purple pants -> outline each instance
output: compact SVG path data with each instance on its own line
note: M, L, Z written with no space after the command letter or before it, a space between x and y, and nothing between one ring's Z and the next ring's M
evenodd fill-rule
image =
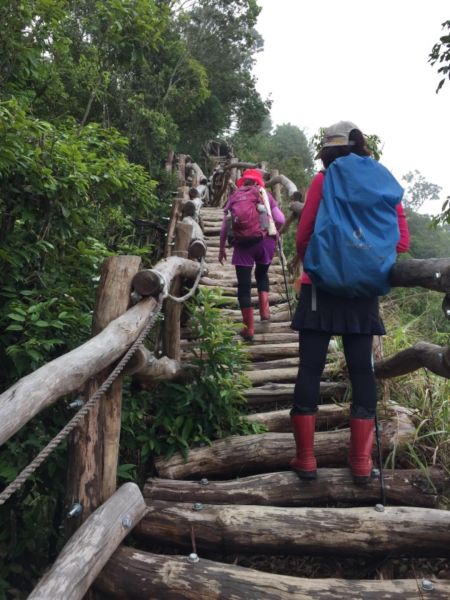
M232 259L232 265L237 266L242 266L253 267L255 263L258 264L268 265L272 262L276 248L276 238L267 236L252 246L246 247L236 245L234 247Z

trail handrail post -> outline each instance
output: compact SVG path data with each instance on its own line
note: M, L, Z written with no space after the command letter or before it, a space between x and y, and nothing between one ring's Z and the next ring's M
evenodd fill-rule
M79 426L75 429L70 438L66 503L69 509L75 501L80 503L83 509L80 516L69 521L70 527L78 525L82 522L115 492L116 487L121 421L122 389L121 375L112 385L100 402L95 405ZM103 264L93 319L92 332L94 336L104 329L109 323L121 315L128 309L130 302L131 283L140 266L140 258L136 256L116 256L108 258ZM86 400L97 390L112 370L113 365L95 376L84 386L82 395Z

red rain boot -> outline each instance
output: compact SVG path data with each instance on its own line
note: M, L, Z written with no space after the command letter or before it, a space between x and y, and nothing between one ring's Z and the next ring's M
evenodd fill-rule
M314 444L314 439L316 414L310 415L295 415L291 416L291 420L296 444L296 456L290 462L290 466L301 479L315 479L317 476L317 465L313 450Z
M239 333L245 341L252 341L254 334L254 311L252 306L247 308L243 308L241 309L244 325L244 327Z
M373 463L372 458L372 452L374 437L374 433L375 419L366 419L350 418L350 428L351 434L349 460L350 467L354 482L358 484L365 484L370 481Z
M259 305L260 321L266 321L270 320L269 292L265 291L258 292L259 300Z

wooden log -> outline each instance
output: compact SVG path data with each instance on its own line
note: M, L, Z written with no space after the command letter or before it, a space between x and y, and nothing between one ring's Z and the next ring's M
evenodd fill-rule
M176 225L181 215L181 210L183 199L181 198L174 198L172 205L170 218L168 228L165 248L164 253L164 257L167 258L172 255L172 249L175 244L174 239L175 235L175 231Z
M117 470L121 423L122 389L122 377L119 376L102 398L90 411L73 431L69 439L69 456L67 474L66 504L70 507L75 499L82 505L83 511L79 518L67 521L71 531L84 520L99 506L115 492L117 483ZM106 326L126 311L130 303L131 282L139 267L141 260L135 256L114 256L105 260L102 267L93 319L92 332L94 336L101 332ZM111 366L99 373L88 382L82 394L86 401L95 393L111 372Z
M414 371L420 368L425 368L442 377L450 379L450 346L441 346L422 341L409 348L375 363L375 374L377 378L384 379L400 376Z
M268 369L247 371L246 374L254 386L261 386L267 383L278 382L276 383L287 382L296 382L298 371L298 366L293 367L291 367ZM326 367L324 371L324 378L330 375L330 367Z
M157 301L153 297L144 299L112 322L99 334L72 351L48 363L20 380L0 395L0 445L6 441L34 416L60 398L77 390L91 377L107 367L121 356L140 334L157 305ZM195 278L200 267L199 263L174 257L162 261L156 266L168 286L174 275L179 273L188 278Z
M284 357L298 357L298 352L299 346L298 341L296 342L281 344L260 344L246 345L245 350L251 359L252 360L257 360L261 361Z
M319 579L311 578L301 578L264 572L240 566L215 562L203 558L196 564L191 564L186 556L165 556L153 554L131 548L121 547L112 557L95 582L95 588L111 598L134 600L166 599L189 600L246 600L251 599L268 600L326 600L346 598L350 599L379 600L383 598L394 600L417 600L420 583L416 579L391 580L350 580L330 578ZM436 600L447 600L450 596L450 580L433 580L434 588L432 592L420 592L424 598L429 596Z
M149 478L145 484L143 492L146 503L150 505L156 500L189 503L246 505L250 504L268 506L315 506L335 504L362 505L377 504L380 498L380 479L374 476L366 486L354 485L349 469L324 469L318 469L318 479L311 481L300 480L293 471L261 474L224 481L211 481L204 479L197 481ZM440 492L448 489L449 482L443 469L431 468L426 471L416 469L384 470L386 500L391 504L435 508L438 504Z
M135 530L137 535L165 544L172 544L182 548L191 548L191 531L194 530L197 549L202 552L269 554L308 554L350 556L404 555L448 557L450 545L450 511L417 507L385 507L382 513L373 507L341 508L282 507L249 505L195 505L152 500L144 517Z
M32 600L47 600L52 599L77 600L83 598L90 586L125 536L129 533L145 513L146 507L143 497L137 485L133 483L126 483L104 504L93 513L89 518L77 531L61 551L55 563L39 582L28 598Z
M163 341L164 354L168 357L180 362L181 352L180 346L181 334L180 318L183 309L183 305L168 298L165 303L164 312ZM176 227L176 232L174 252L175 255L187 258L189 246L192 237L193 225L186 223L178 223ZM173 278L170 288L171 295L175 297L179 297L182 287L182 277L179 275Z
M190 450L186 460L180 452L167 459L159 458L154 462L159 477L174 479L190 477L231 476L286 469L295 453L295 443L292 433L266 433L246 436L233 436L213 442L211 446L195 448ZM317 432L315 436L315 453L319 467L341 466L347 463L349 432L346 428L338 431ZM396 419L387 422L383 421L381 437L384 455L394 448L398 456L405 445L414 439L415 429L408 416L399 411ZM245 464L241 459L245 455Z
M393 268L390 275L390 282L393 287L422 287L429 289L446 293L450 291L450 258L429 258L427 259L407 259L398 261Z
M179 361L163 356L152 364L137 372L135 376L140 385L145 388L153 388L155 383L162 381L170 381L185 382L190 381L195 378L198 368L191 364L181 364Z
M259 387L254 387L244 392L248 405L251 406L276 402L292 402L294 391L294 384L269 383ZM348 390L348 385L344 383L328 382L320 382L320 394L321 398L332 398L337 400L341 400Z
M323 429L330 429L334 427L348 425L349 417L349 409L347 405L329 404L323 404L318 407L318 412L316 416L316 427ZM245 416L246 420L253 422L257 422L265 426L269 432L288 432L292 431L290 415L290 410L277 410L273 411L249 414Z

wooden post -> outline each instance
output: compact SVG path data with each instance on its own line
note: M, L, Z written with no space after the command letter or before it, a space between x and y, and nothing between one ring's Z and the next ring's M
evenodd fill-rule
M282 206L281 187L281 183L277 183L273 185L272 190L273 195L280 207ZM271 177L271 178L275 178L279 175L279 171L278 169L274 169L270 171Z
M67 491L67 503L69 507L75 502L79 502L83 508L82 515L69 523L76 525L83 521L99 506L114 493L116 486L117 468L120 432L122 393L122 378L119 377L100 401L94 407L72 434L70 443ZM132 279L139 269L140 258L133 256L115 256L107 259L103 265L92 326L94 336L104 329L108 324L126 311L129 305ZM86 384L82 395L87 399L94 393L107 377L111 370L109 366Z
M164 331L163 336L164 354L168 357L180 361L181 355L181 345L180 347L181 335L180 319L183 306L181 303L177 303L167 299L164 310ZM173 254L187 259L193 229L192 225L185 223L179 223L176 225L175 246ZM182 278L178 276L174 280L170 289L170 293L175 296L179 296L182 285Z

